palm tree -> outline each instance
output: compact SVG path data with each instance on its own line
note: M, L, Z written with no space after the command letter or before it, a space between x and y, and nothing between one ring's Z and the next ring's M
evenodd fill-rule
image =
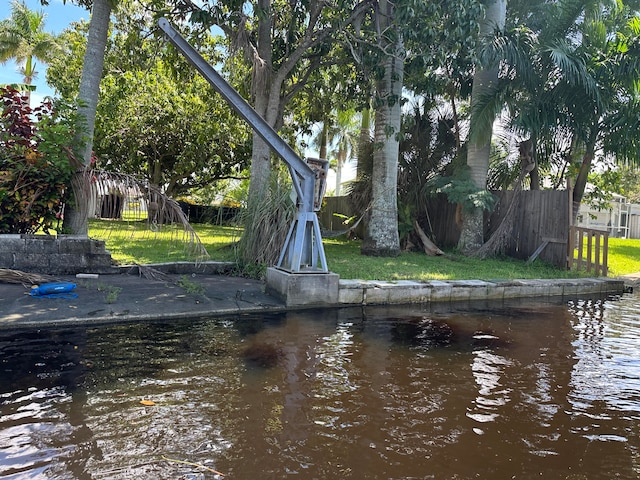
M574 183L573 199L575 216L584 194L587 179L597 152L614 155L618 162L638 163L637 143L625 139L636 138L638 118L640 114L638 102L638 78L640 78L640 22L638 13L620 3L610 10L598 2L592 10L587 12L580 32L583 40L579 48L581 53L586 59L585 66L597 89L596 95L588 98L588 102L578 98L569 104L572 121L569 125L573 132L573 140L581 148L573 153L579 166ZM621 139L619 135L621 125L625 133Z
M354 157L357 149L360 123L357 115L354 110L349 110L345 111L338 111L336 119L336 123L333 129L330 129L329 134L330 142L337 146L333 152L336 159L336 184L335 195L339 196L341 192L341 188L342 170L347 161Z
M395 4L389 0L381 0L378 9L380 31L379 46L383 56L382 61L383 73L376 83L376 100L374 130L374 141L376 146L373 153L373 166L371 179L372 200L369 221L366 227L366 233L361 246L361 254L373 256L396 256L400 254L400 244L398 227L397 185L399 150L399 141L401 121L401 102L404 77L404 62L406 55L403 38L396 20Z
M513 189L519 189L525 174L533 165L551 167L555 156L558 180L555 185L563 184L563 178L572 179L574 211L575 216L583 196L589 172L598 152L615 155L619 160L637 161L637 143L624 140L635 136L638 114L638 94L640 30L637 13L620 2L614 4L597 0L567 0L527 2L511 0L516 9L512 29L496 34L480 53L483 65L500 65L501 73L495 87L476 100L473 113L487 125L504 106L509 116L508 127L526 141L521 142L521 174ZM501 245L500 236L509 233L501 226L481 248L474 251L474 255L485 256L497 253ZM530 175L532 189L536 187L537 177ZM522 148L529 144L530 149L524 156Z
M82 74L78 94L78 111L79 125L76 143L81 146L83 164L88 167L91 161L95 123L101 78L103 71L105 52L111 13L113 6L111 0L94 0L92 8ZM82 198L82 189L77 189L75 206L67 205L63 227L78 235L88 235L88 223L87 199ZM114 5L118 0L113 0Z
M472 107L471 128L476 134L472 136L469 142L467 152L467 163L471 179L478 191L486 189L491 144L492 128L495 115L480 116L478 106L480 100L496 90L498 82L498 65L492 65L486 66L478 65L474 74L471 101ZM479 248L483 242L483 209L477 208L467 209L463 212L461 233L458 246L461 251L469 253ZM487 0L484 18L480 25L480 37L484 40L490 38L498 31L504 29L506 14L506 0Z
M11 60L15 61L18 66L18 70L23 76L27 91L33 90L31 86L33 80L37 75L35 59L47 64L53 57L57 49L56 36L43 31L46 14L42 11L30 11L23 1L14 0L11 6L11 13L10 17L0 22L0 63L4 64Z
M320 158L327 158L327 151L330 146L335 147L328 153L333 157L335 161L331 161L331 165L336 167L336 182L335 195L339 196L341 192L341 187L342 169L347 161L355 156L358 146L358 138L360 131L360 124L359 117L353 109L334 112L323 123L322 128L312 142L320 150Z
M83 159L85 166L90 164L94 130L100 83L103 71L105 51L112 8L112 0L94 0L91 12L87 42L78 96L78 112L84 125L84 133L86 137L84 142L85 148L83 154Z
M597 151L613 154L620 159L637 160L637 148L626 140L636 138L629 129L622 126L636 125L638 116L637 93L637 79L640 75L639 47L640 29L637 12L621 4L612 5L598 0L575 1L567 0L551 3L541 3L536 10L536 16L526 17L526 25L516 24L513 29L496 38L481 55L488 63L503 64L504 78L492 94L486 97L480 109L492 112L491 102L500 104L504 99L510 114L509 127L523 138L529 137L537 165L552 166L552 155L560 159L558 176L562 177L571 171L577 172L574 181L574 202L577 206L581 201L589 172ZM533 177L531 188L536 188ZM534 8L526 2L525 8Z

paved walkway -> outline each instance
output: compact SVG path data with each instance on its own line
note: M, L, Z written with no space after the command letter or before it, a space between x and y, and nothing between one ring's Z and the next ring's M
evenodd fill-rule
M112 275L102 275L94 279L81 279L74 276L61 276L60 280L76 283L77 298L40 298L29 295L30 288L17 284L0 283L0 328L22 325L79 322L97 323L130 320L143 320L163 318L182 318L200 316L286 310L283 303L264 293L264 283L256 280L218 275L188 275L187 280L203 287L205 291L191 293L176 284L183 275L168 275L173 282L151 280L136 275L116 274Z
M76 283L77 298L40 298L29 295L30 287L18 284L0 283L0 328L66 323L95 323L140 320L180 318L244 313L286 311L285 303L265 293L265 284L261 281L211 273L189 274L168 274L169 281L148 279L136 274L100 275L96 278L59 277L61 281ZM574 296L582 292L592 294L622 293L623 281L612 279L577 279L573 280L540 280L492 282L473 281L427 282L384 282L349 280L340 280L340 303L345 306L354 304L399 303L489 299L555 296ZM623 284L632 285L640 283L640 274L626 276ZM187 288L179 287L177 281L187 278ZM202 287L201 293L190 287Z

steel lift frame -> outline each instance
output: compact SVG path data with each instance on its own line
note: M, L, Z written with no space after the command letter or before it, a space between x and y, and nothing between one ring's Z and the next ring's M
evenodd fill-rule
M226 101L252 128L288 166L297 198L297 211L296 216L290 227L276 267L292 273L328 273L327 262L322 242L322 238L317 215L322 199L324 188L318 186L323 184L329 162L322 160L314 162L320 168L312 169L244 99L171 25L165 18L161 18L157 24L168 40L211 85Z

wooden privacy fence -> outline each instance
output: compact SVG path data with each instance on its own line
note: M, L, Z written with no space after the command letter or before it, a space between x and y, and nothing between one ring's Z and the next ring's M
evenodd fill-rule
M348 230L358 219L361 213L355 212L347 196L339 196L337 197L324 197L322 209L317 214L322 229L324 230L323 235L332 236ZM365 222L360 222L355 229L354 232L358 237L363 238L365 233Z
M493 212L485 216L485 240L499 226L511 202L517 201L513 224L504 254L511 257L531 261L539 259L561 268L579 268L586 267L589 272L593 271L595 275L606 275L608 239L605 232L579 228L569 231L570 220L569 195L566 190L526 190L515 197L513 191L495 192L498 202ZM445 195L437 195L426 199L429 218L418 219L422 226L434 241L441 248L456 247L460 234L460 227L456 220L456 205L449 203ZM352 210L347 197L325 197L325 205L319 214L320 222L323 228L336 232L348 229L348 225L344 225L344 216L358 215ZM355 232L360 236L364 235L364 224L360 224ZM579 231L591 233L580 236ZM577 259L573 258L578 247ZM342 214L337 217L334 213Z
M608 270L608 232L604 231L572 226L570 230L568 254L568 265L569 269L575 268L579 270L585 267L588 273L593 272L597 276L607 276Z
M567 191L549 190L526 190L517 194L513 191L496 192L499 201L494 210L486 220L486 227L485 240L499 226L509 206L513 201L517 201L510 237L504 252L507 256L524 260L532 261L537 258L561 268L567 268L567 248L569 233L569 201Z

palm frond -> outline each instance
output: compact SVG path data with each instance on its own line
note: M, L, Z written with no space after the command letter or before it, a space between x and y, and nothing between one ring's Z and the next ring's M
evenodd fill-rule
M472 100L471 111L471 118L469 136L469 140L479 144L488 141L491 134L494 121L503 109L508 99L509 83L507 79L501 79L496 84L488 86L487 90L479 94Z
M559 81L563 81L570 86L576 87L580 87L588 97L599 103L600 99L597 82L588 70L584 59L578 56L576 53L566 41L560 41L545 48L552 63L556 66Z
M57 280L57 278L52 276L41 274L24 272L19 270L0 268L0 283L9 283L27 285L33 285L41 283L52 282Z
M208 258L209 254L178 203L173 199L164 194L160 188L151 184L147 180L141 179L133 175L88 168L82 168L72 179L71 184L75 202L75 209L83 219L95 216L97 208L100 212L99 216L110 218L118 218L125 202L129 205L129 210L133 218L146 220L149 224L151 234L162 226L168 224L181 226L183 234L180 240L188 246L191 253L198 258Z

